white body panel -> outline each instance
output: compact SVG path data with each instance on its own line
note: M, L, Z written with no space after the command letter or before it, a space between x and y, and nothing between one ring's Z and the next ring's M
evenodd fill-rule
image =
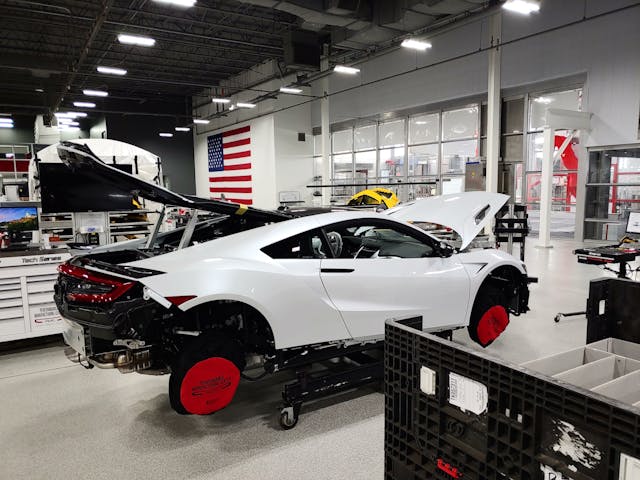
M334 212L294 219L241 232L178 251L135 262L129 264L167 273L143 278L138 280L162 297L195 295L193 299L179 306L184 312L198 305L218 300L234 300L243 302L257 309L271 325L277 349L281 349L318 343L383 336L385 319L415 314L424 316L425 328L444 328L467 325L473 300L482 282L493 269L502 265L512 265L524 274L523 264L504 252L485 250L442 257L414 258L323 258L273 259L260 249L292 236L339 222L361 219L381 219L380 214L357 212ZM325 268L354 270L346 273L320 273ZM387 221L406 229L408 223L384 216ZM437 244L437 240L414 226L408 227Z

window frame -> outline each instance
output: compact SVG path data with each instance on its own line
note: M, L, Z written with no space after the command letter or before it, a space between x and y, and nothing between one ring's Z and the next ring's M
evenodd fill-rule
M327 258L333 258L333 251L331 248L325 233L322 229L323 228L315 227L311 229L294 235L292 235L260 248L261 252L273 260L321 260ZM276 257L264 251L278 244L300 237L308 237L307 240L310 241L315 236L319 237L322 243L322 248L325 253L325 257L315 257L317 256L309 257ZM301 246L304 242L300 242Z

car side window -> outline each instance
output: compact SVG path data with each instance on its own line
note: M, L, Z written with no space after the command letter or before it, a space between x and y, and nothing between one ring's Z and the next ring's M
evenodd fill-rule
M369 222L364 223L359 222L354 224L345 223L326 227L325 231L333 256L337 258L418 258L436 256L435 248L427 242L393 225L387 223Z
M329 251L327 244L319 230L306 232L280 241L262 248L263 252L272 258L277 259L317 259L326 258Z

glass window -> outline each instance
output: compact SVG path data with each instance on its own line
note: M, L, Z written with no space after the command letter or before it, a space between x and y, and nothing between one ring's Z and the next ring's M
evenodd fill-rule
M430 143L439 141L439 114L435 113L436 114L423 115L409 118L409 144Z
M527 171L541 171L544 152L544 133L534 133L528 135L528 152ZM553 166L554 172L573 170L577 170L578 166L578 158L575 152L572 141L566 148L561 157L555 160ZM556 151L560 147L566 138L568 131L556 131L554 142Z
M322 156L322 135L315 135L313 136L314 156Z
M332 133L332 152L337 153L350 152L353 148L353 132L352 128L347 130L339 131Z
M311 232L306 232L286 239L265 247L261 250L266 254L272 258L277 259L315 259L326 258L329 251L328 245L326 244L321 232L315 230Z
M366 126L355 128L354 133L354 150L357 151L372 149L376 149L376 125L370 125Z
M478 105L465 108L442 112L442 137L444 141L478 137L479 128L478 123Z
M575 90L535 95L531 95L529 118L529 131L541 130L545 123L546 108L553 108L573 110L581 110L582 92L580 88Z
M422 183L413 185L409 185L410 199L417 199L437 195L437 181L438 177L434 176L429 177L414 177L410 178L410 182L424 182Z
M386 122L379 124L379 146L382 147L403 146L405 143L405 124L404 120L396 120L394 121Z
M478 144L477 140L465 140L467 141L448 142L442 144L442 166L441 170L442 174L465 174L465 164L470 160L478 157Z
M369 151L359 152L355 153L355 169L356 173L366 173L366 178L371 179L376 177L376 151Z
M508 136L503 136L501 140L501 156L504 162L521 162L523 157L523 135L510 135Z
M524 113L524 101L523 97L518 99L510 100L502 102L501 127L502 134L509 133L523 133Z
M464 176L454 176L450 177L442 177L442 194L460 193L464 191L464 180L465 180Z
M408 150L409 176L413 176L438 175L438 154L439 144L428 144L430 145L425 145L409 147Z
M352 154L351 153L347 154L333 155L332 157L334 178L336 173L343 173L347 172L351 175L353 171Z
M404 147L385 149L379 151L380 157L380 181L385 182L391 180L395 181L397 177L404 178L404 161L405 151Z
M372 224L364 225L360 223L350 224L340 224L324 228L328 237L333 239L331 243L333 252L337 258L371 259L400 258L417 258L433 256L435 252L431 244L396 227L385 222L372 222Z

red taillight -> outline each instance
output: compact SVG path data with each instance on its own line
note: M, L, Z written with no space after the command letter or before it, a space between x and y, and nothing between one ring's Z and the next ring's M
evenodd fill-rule
M81 280L79 283L70 286L65 293L67 301L86 303L109 303L114 301L123 295L135 285L135 282L125 281L114 277L108 276L66 263L58 266L58 271L62 274Z
M194 298L196 298L196 296L192 295L188 295L186 296L172 296L166 297L167 300L173 304L173 305L178 306Z

